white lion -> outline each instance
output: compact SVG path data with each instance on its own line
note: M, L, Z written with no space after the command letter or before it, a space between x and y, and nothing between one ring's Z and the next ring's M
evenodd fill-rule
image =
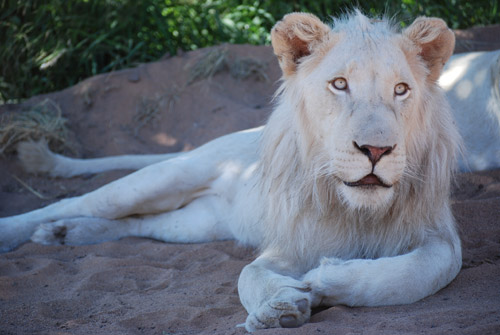
M411 303L434 293L448 284L461 269L461 248L449 202L451 172L460 140L443 92L437 84L443 66L453 52L454 36L441 19L419 18L401 33L385 21L371 20L359 13L335 21L332 29L310 14L295 13L286 16L272 29L272 44L283 72L283 83L278 94L279 103L265 127L224 136L194 150L152 165L82 196L65 200L26 214L0 219L0 245L4 252L28 240L46 244L86 244L132 236L148 237L170 242L197 242L233 239L261 248L260 256L242 270L238 285L240 299L249 314L244 327L250 331L261 328L299 326L309 319L312 306L327 305L370 306Z

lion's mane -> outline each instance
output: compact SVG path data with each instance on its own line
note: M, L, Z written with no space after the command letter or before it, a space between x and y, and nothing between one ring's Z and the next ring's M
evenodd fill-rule
M319 130L313 128L305 112L303 82L295 77L285 76L276 97L277 105L263 132L260 150L261 160L259 185L262 196L261 203L266 205L263 222L267 222L263 249L295 265L300 264L307 270L317 265L321 257L337 257L343 259L384 257L405 253L422 243L424 235L435 233L453 240L455 227L448 224L451 213L449 203L450 182L460 142L459 136L453 124L450 108L442 91L435 82L428 82L428 70L420 58L412 53L414 47L407 38L401 37L399 43L418 82L411 114L406 121L406 167L403 177L394 187L395 194L389 205L374 209L368 204L360 208L351 208L336 190L336 184L322 146L316 134ZM370 30L369 38L376 38L378 43L395 34L396 30L392 25L383 23L372 24L367 17L357 14L335 21L333 33L342 34L353 43L359 41L360 35L350 36L366 29ZM335 40L334 34L317 47L320 51L305 57L298 67L298 71L306 71L318 65ZM332 253L325 255L325 249Z

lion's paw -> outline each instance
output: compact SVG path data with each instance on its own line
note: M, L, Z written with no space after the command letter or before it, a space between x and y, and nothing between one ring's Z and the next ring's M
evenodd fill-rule
M46 245L80 245L98 243L109 240L113 240L117 239L109 225L110 221L105 219L78 217L79 218L64 219L49 223L41 224L39 225L34 233L31 237L31 241Z
M311 311L311 306L309 294L294 288L283 288L278 291L271 299L265 302L255 311L248 315L245 325L246 330L250 332L260 329L267 328L279 328L277 327L289 328L298 327L308 321Z
M58 221L56 222L43 224L39 225L34 233L31 238L32 242L39 243L45 245L62 245L66 244L66 236L68 232L68 228L64 221Z

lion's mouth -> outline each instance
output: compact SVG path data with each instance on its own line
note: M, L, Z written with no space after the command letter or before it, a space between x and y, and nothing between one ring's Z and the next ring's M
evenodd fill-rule
M348 182L344 181L344 184L351 187L358 187L363 186L367 187L374 186L380 186L388 188L390 188L392 185L385 184L378 176L372 173L370 173L361 179L357 181L353 182Z

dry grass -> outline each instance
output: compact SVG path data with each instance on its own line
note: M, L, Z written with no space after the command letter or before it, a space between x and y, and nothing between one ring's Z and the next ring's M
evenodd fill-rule
M15 151L17 143L30 140L35 141L45 139L53 151L60 152L66 148L72 150L72 146L68 144L68 130L66 126L67 120L63 116L60 108L53 100L46 99L41 102L25 110L6 113L0 117L0 154L9 153Z
M203 79L210 78L218 72L222 70L226 67L228 62L227 55L227 48L214 48L207 51L189 70L189 76L187 81L187 85L189 85L195 81Z
M230 65L230 73L234 78L243 80L248 78L254 74L258 80L269 81L269 78L266 73L267 68L267 64L252 58L243 58L237 59Z
M137 106L136 111L133 117L133 123L135 126L133 130L133 134L136 138L140 130L145 126L153 122L152 121L160 119L161 115L160 111L161 111L163 106L167 105L167 110L172 111L174 107L175 103L179 98L180 90L175 84L163 94L154 98L142 97L140 101Z
M134 130L134 136L137 136L141 128L152 121L158 118L160 109L160 105L161 99L157 98L150 98L142 97L137 107L136 112L133 118L133 124L135 125Z
M217 73L228 68L231 75L237 79L244 80L252 76L255 76L257 80L269 81L269 79L266 73L267 69L267 63L251 58L237 58L232 61L229 60L227 48L223 47L210 49L202 57L189 68L189 75L187 85L191 84L195 81L205 79L210 79Z

